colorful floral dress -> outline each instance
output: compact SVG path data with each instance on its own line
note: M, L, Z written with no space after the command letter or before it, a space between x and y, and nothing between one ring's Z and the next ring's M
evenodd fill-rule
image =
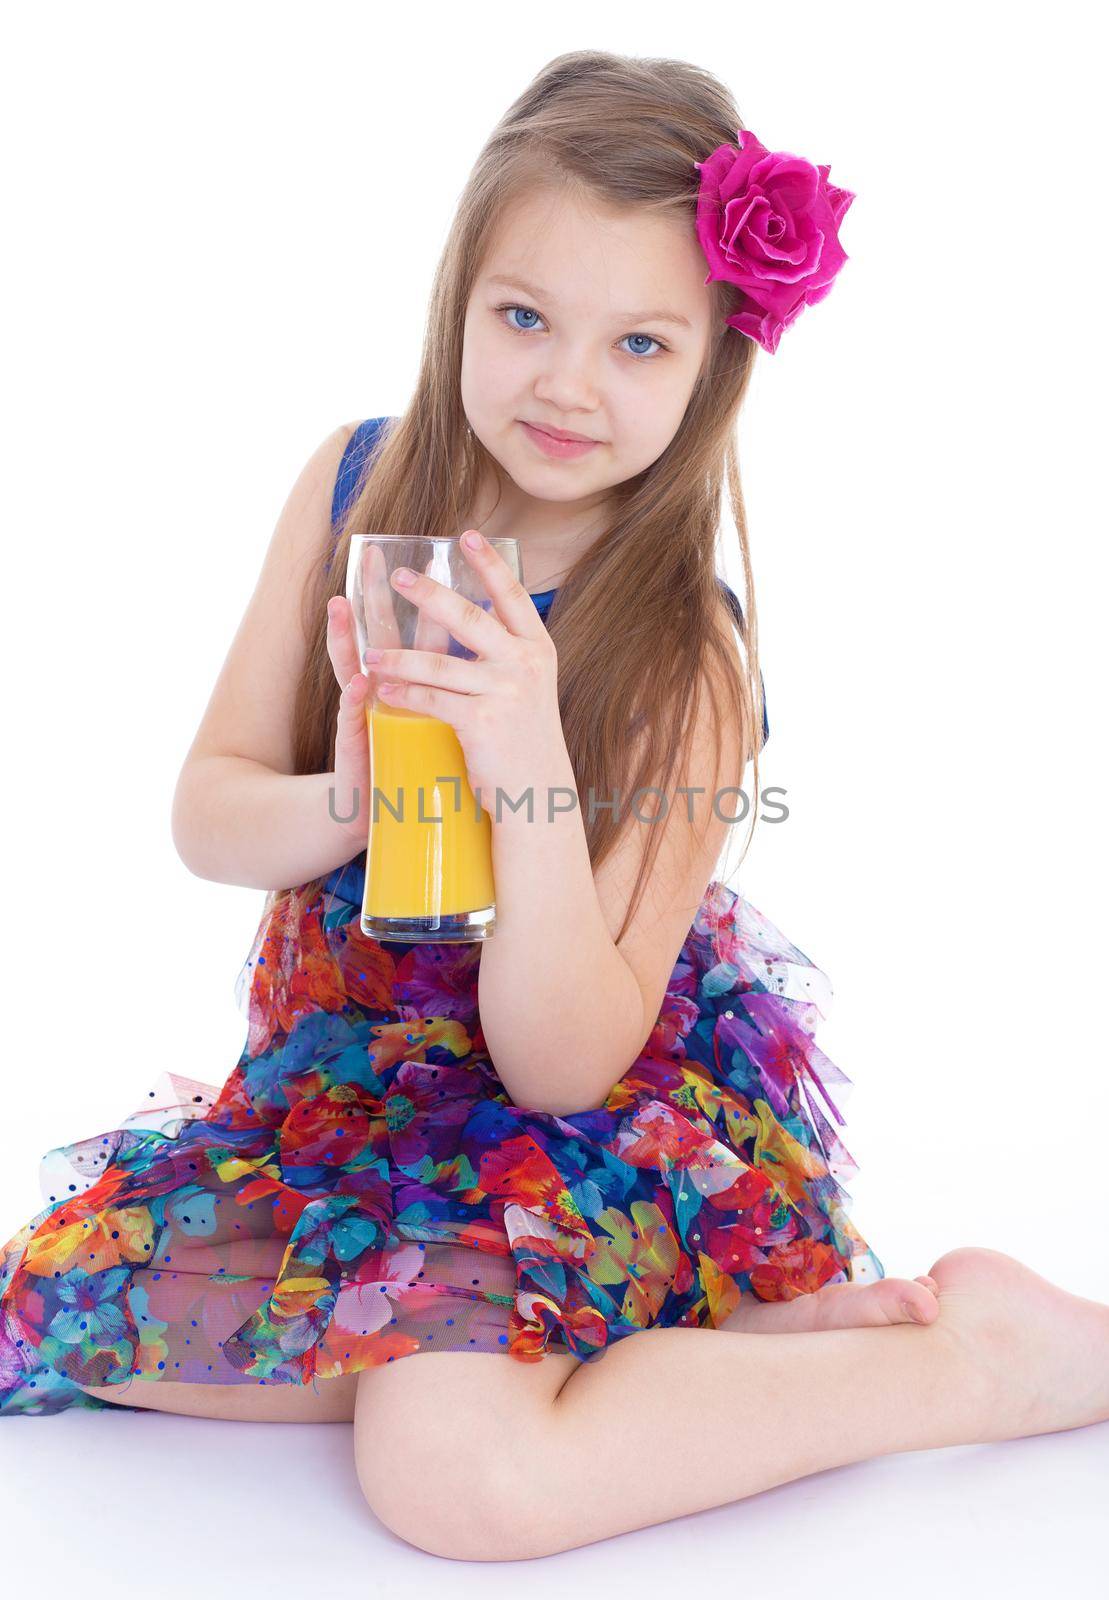
M711 882L677 960L652 1034L601 1108L563 1117L512 1103L484 1046L477 1001L481 944L405 944L368 940L358 926L366 852L332 873L299 917L283 901L264 914L235 989L248 1029L242 1055L222 1087L165 1073L123 1125L47 1152L39 1168L45 1207L9 1240L0 1259L0 1414L34 1414L124 1404L131 1382L310 1384L430 1350L495 1353L533 1362L550 1350L598 1360L615 1341L652 1326L718 1327L748 1289L763 1300L786 1300L833 1282L882 1278L885 1269L850 1220L844 1181L858 1169L836 1132L850 1082L813 1040L831 993L826 977L751 904L721 882ZM382 419L372 419L355 433L336 482L334 520L339 525ZM81 1384L119 1387L118 1403L87 1394ZM532 597L546 617L554 590Z

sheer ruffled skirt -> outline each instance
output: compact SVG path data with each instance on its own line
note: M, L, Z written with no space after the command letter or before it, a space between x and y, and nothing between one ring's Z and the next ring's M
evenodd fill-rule
M597 1360L614 1341L651 1326L720 1326L747 1290L764 1300L790 1299L830 1283L883 1277L883 1268L851 1221L845 1182L857 1168L837 1133L851 1081L820 1050L813 1035L831 997L827 978L748 902L713 882L684 943L651 1038L600 1108L564 1118L511 1103L484 1047L476 1001L481 944L395 947L361 935L357 904L324 892L296 918L285 902L264 917L236 988L249 1032L241 1058L223 1086L163 1074L142 1107L115 1129L49 1151L40 1168L45 1208L9 1241L0 1260L0 1413L104 1405L79 1384L125 1386L134 1381L309 1383L431 1349L498 1352L529 1362L552 1350Z

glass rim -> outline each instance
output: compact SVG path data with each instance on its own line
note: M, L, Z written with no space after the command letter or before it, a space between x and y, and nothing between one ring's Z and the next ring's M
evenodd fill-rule
M397 535L379 534L352 534L349 542L407 542L420 541L434 544L445 543L449 545L460 545L461 535L451 536L434 536L414 534ZM494 545L501 543L519 543L515 536L493 536L483 535L487 543Z

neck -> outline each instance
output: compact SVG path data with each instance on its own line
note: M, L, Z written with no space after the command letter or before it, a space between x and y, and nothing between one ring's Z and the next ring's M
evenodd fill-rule
M609 501L605 493L571 503L538 500L524 493L506 474L488 469L461 527L476 527L486 538L511 537L519 541L524 587L533 594L556 588L564 581L573 565L604 531L609 518Z

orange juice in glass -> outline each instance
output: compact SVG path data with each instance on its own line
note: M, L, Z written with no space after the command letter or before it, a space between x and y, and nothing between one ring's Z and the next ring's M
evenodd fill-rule
M385 705L375 692L383 672L364 668L372 686L366 710L370 757L370 786L365 881L360 927L369 938L409 941L468 941L488 938L496 926L490 818L470 788L463 752L453 728L444 721L410 709ZM492 603L456 538L374 534L351 536L345 591L352 608L360 660L367 648L410 648L475 659L474 653L392 586L391 573L400 565L425 574L490 611ZM520 559L517 540L493 537L490 542L519 579Z

